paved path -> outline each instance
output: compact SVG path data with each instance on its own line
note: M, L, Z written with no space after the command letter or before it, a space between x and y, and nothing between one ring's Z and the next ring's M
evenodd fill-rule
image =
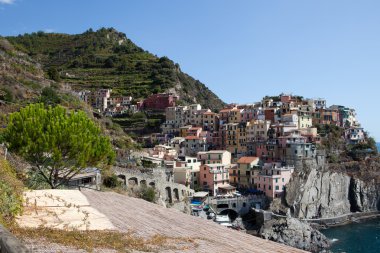
M39 224L38 220L42 217L47 225L60 228L64 224L70 224L83 218L80 211L72 212L72 208L80 210L93 210L89 217L90 225L86 228L93 229L112 229L124 232L134 232L138 236L148 239L155 235L162 235L178 239L175 244L185 245L187 249L178 250L170 249L156 251L162 253L190 252L207 253L211 252L224 253L258 253L277 252L281 253L292 252L305 252L300 250L269 241L218 225L212 221L188 215L174 209L168 209L145 201L141 199L133 198L112 192L99 192L91 190L84 190L80 191L74 190L51 190L47 191L35 191L27 193L28 201L26 208L30 210L20 217L18 223L34 227ZM33 252L44 253L64 252L71 253L81 253L85 251L59 245L40 240L26 239L25 243ZM108 249L98 249L93 252L106 253L116 252ZM196 243L188 243L190 238ZM59 219L54 219L49 216L55 217L59 215ZM66 212L59 212L63 208ZM44 211L47 207L49 211Z
M102 213L107 216L116 228L121 231L135 231L138 236L149 237L158 234L174 237L200 238L196 240L199 246L188 250L187 252L214 252L223 253L240 252L244 253L275 252L305 252L290 247L265 240L237 231L224 227L213 222L202 219L198 217L190 216L173 209L169 209L138 199L124 196L116 193L108 192L98 192L87 190L82 192L87 198L91 206L95 207Z

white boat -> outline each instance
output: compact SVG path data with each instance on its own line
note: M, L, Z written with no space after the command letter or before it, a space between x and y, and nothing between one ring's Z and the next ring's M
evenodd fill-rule
M231 221L228 215L216 215L214 221L219 224L223 226L230 227L232 227Z

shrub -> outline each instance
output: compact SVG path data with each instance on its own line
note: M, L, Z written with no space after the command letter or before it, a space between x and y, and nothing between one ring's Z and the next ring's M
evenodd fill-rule
M150 202L154 202L156 197L155 194L154 188L145 186L142 186L140 189L140 198L141 198L145 200Z
M118 178L114 173L113 175L107 176L106 175L103 181L104 186L108 187L109 188L115 188L121 186L121 183Z
M12 222L16 216L21 212L22 208L22 198L23 184L17 179L15 170L11 167L7 161L0 159L0 223L4 224L8 224Z

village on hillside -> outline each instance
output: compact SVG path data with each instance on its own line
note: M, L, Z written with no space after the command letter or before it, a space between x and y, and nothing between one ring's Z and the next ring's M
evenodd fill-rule
M270 97L266 96L259 102L251 104L229 104L218 112L214 112L206 108L202 108L200 104L183 105L177 106L178 96L170 93L154 94L142 101L132 104L132 97L114 97L110 89L101 89L93 93L86 91L78 92L79 97L107 116L113 116L127 112L136 112L146 110L161 111L165 113L166 120L161 126L161 132L151 134L139 140L149 141L154 146L145 150L142 160L153 167L163 167L170 170L174 182L184 185L198 191L207 192L211 197L226 195L234 196L250 193L261 193L270 199L280 198L293 173L296 160L316 157L321 143L322 132L318 131L318 127L322 125L332 125L344 129L344 138L347 144L358 144L366 141L367 135L356 118L355 109L337 105L327 106L326 99L306 99L302 97L285 94Z

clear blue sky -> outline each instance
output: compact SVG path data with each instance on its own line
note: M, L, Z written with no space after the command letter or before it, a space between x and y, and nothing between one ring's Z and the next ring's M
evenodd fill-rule
M322 0L309 1L303 0L272 1L264 0L193 0L189 1L179 0L122 0L118 1L74 0L56 1L34 0L0 0L0 35L16 35L40 30L64 33L81 33L90 28L113 27L123 32L138 45L159 56L167 56L180 64L184 71L203 82L226 102L254 102L266 95L276 95L282 92L289 92L307 97L325 97L329 104L340 104L356 108L363 126L378 140L380 140L380 118L377 109L379 103L380 87L380 1Z

